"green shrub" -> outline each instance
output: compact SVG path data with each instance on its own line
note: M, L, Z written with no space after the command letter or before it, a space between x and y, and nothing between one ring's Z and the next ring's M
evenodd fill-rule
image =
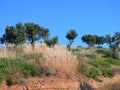
M103 60L108 63L114 65L118 65L119 61L119 60L114 59L110 58L101 58L101 60Z
M99 68L111 68L111 64L109 64L109 63L104 61L100 61L99 64Z
M79 48L74 48L72 49L71 50L71 51L73 55L77 55L77 57L80 53L79 54L80 50Z
M104 52L105 57L112 58L112 53L114 53L110 50L108 50Z
M9 77L8 79L7 77L6 84L9 86L13 86L11 85L19 84L20 81L18 81L20 80L14 77Z
M117 59L119 59L119 56L117 52L113 52L112 50L109 50L104 52L105 57Z
M27 83L25 80L21 80L20 79L19 84L24 85L28 84Z
M89 65L90 64L95 67L98 68L99 68L99 62L95 60L91 60L93 61L89 61Z
M89 61L90 64L95 67L100 69L103 68L111 68L111 64L108 62L106 62L108 61L100 58L96 60L93 60Z
M95 51L99 54L104 54L105 51L101 49L99 49Z
M3 71L0 70L0 83L2 83L5 77Z
M96 59L96 54L91 54L86 56L88 57L88 58L93 60Z
M55 47L53 46L58 43L58 37L56 35L55 37L46 39L45 42L47 45L47 46L51 47Z
M32 76L37 76L38 73L36 67L34 65L30 64L25 64L27 65L24 65L22 69L23 69L23 72L25 77Z
M5 77L3 78L7 78L13 76L13 75L17 77L23 76L27 76L25 77L30 76L34 76L38 75L37 72L38 74L37 70L36 66L37 67L34 63L30 62L27 60L20 58L16 57L18 58L0 58L0 71L1 75L0 75L2 78L2 73L3 73Z
M6 85L11 86L17 84L26 85L26 81L24 80L17 79L16 77L12 76L13 77L8 77L6 80Z
M112 77L113 75L113 74L112 70L102 70L102 75L105 77Z
M92 78L96 80L100 80L96 77L100 75L99 71L97 69L93 68L91 68L88 73L88 75L91 79Z

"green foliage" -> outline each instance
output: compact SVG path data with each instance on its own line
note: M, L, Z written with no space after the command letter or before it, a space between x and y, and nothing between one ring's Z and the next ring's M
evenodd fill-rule
M9 77L6 79L6 83L9 87L10 86L17 84L26 85L26 81L25 80L17 79L16 77L12 76L13 77Z
M114 50L108 50L104 52L105 57L116 59L119 59L119 57L118 53L113 51Z
M9 43L17 45L21 43L24 43L26 39L24 27L23 27L22 23L17 23L16 26L7 26L5 30L5 34L3 34L3 36L1 38L1 43Z
M105 38L103 36L99 36L95 35L96 40L96 44L97 44L99 48L100 46L100 45L105 43Z
M74 41L74 40L77 36L78 35L74 29L71 29L68 33L67 31L66 37L69 41L68 48L70 51L70 47Z
M96 42L96 40L95 36L88 34L85 35L81 37L83 38L81 38L83 42L84 42L89 45L89 47L93 46Z
M13 86L11 85L19 84L20 80L14 77L9 77L8 79L7 77L6 84L9 86Z
M89 61L90 64L95 67L100 69L107 68L111 68L111 64L106 60L102 59L98 59L98 60Z
M111 54L113 54L111 56L113 57L111 58L118 59L119 57L117 51L118 48L120 43L120 32L116 32L113 36L110 36L110 34L106 35L106 42L109 46L112 52Z
M47 46L51 47L55 47L53 46L58 43L58 37L56 36L51 39L44 40L46 41L44 42L48 45Z
M71 29L68 33L67 31L66 38L69 40L74 40L77 36L77 34L75 30L73 29Z
M8 78L12 76L20 77L19 76L21 75L26 77L30 76L34 76L38 75L38 73L36 67L32 62L28 62L28 61L21 58L0 58L0 79L3 80L6 78ZM3 76L4 74L4 78Z
M42 29L40 33L38 34L44 39L44 43L49 37L51 35L49 33L49 29L47 28L41 27Z
M56 36L52 38L52 46L53 46L58 43L58 37Z
M37 76L38 73L36 67L32 64L26 64L28 65L24 65L22 69L24 76L25 77L33 76Z
M105 61L103 62L106 62L112 65L119 66L120 64L120 60L115 59L111 58L102 58L100 59Z
M96 54L92 54L87 57L91 59L96 59L97 55L96 57Z
M104 54L105 50L99 49L94 52L97 52L99 54L105 55Z
M112 70L102 70L102 75L105 77L112 77L113 75L113 74Z
M40 38L39 33L42 29L41 28L38 24L30 23L25 23L25 28L27 36L27 38L30 42L31 40L31 44L34 48L34 42Z
M78 48L75 48L71 49L72 54L74 55L78 55L80 51L80 49Z
M5 75L4 77L4 73L1 69L0 71L0 83L2 83L4 79Z
M93 68L91 68L88 73L88 75L89 77L94 79L98 81L99 79L96 77L100 75L99 71L97 69Z

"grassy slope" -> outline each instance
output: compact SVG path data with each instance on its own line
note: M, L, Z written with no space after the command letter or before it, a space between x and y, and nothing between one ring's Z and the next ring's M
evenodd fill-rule
M34 76L49 76L49 75L57 77L68 78L74 78L80 73L81 73L86 76L94 79L98 81L102 81L104 82L103 76L108 77L110 77L115 74L120 72L120 66L119 68L120 62L119 60L114 60L110 58L103 57L104 55L103 51L105 51L108 49L101 49L93 48L87 49L80 47L76 47L72 49L72 53L67 51L65 46L56 45L55 47L51 48L50 48L43 44L36 44L34 49L30 46L32 45L25 45L19 46L16 48L12 47L10 48L4 47L0 49L0 58L1 56L0 63L0 67L2 68L0 71L0 80L11 80L11 76L13 78L15 77L14 83L20 83L19 77L20 78L28 78ZM108 83L107 85L103 87L109 87ZM100 50L103 52L99 52L98 54L98 50ZM113 84L117 85L115 81ZM112 74L108 71L112 71ZM103 74L103 71L105 71L105 74ZM17 67L17 71L16 69Z

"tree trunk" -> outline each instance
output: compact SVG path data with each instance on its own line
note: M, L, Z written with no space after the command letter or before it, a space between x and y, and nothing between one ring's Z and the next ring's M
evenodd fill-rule
M32 38L31 44L34 49L34 40Z

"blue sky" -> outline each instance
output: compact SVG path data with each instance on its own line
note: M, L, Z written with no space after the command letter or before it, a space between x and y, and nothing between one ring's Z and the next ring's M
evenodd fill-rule
M117 31L120 31L120 0L0 0L0 37L3 34L7 25L14 25L19 22L25 23L26 22L33 22L50 29L51 36L53 36L57 35L59 38L59 43L61 44L65 44L65 46L68 42L65 36L67 32L71 29L75 29L79 36L75 39L75 41L73 45L77 45L86 46L86 44L82 43L81 38L82 35L87 34L95 34L99 35L112 34Z

